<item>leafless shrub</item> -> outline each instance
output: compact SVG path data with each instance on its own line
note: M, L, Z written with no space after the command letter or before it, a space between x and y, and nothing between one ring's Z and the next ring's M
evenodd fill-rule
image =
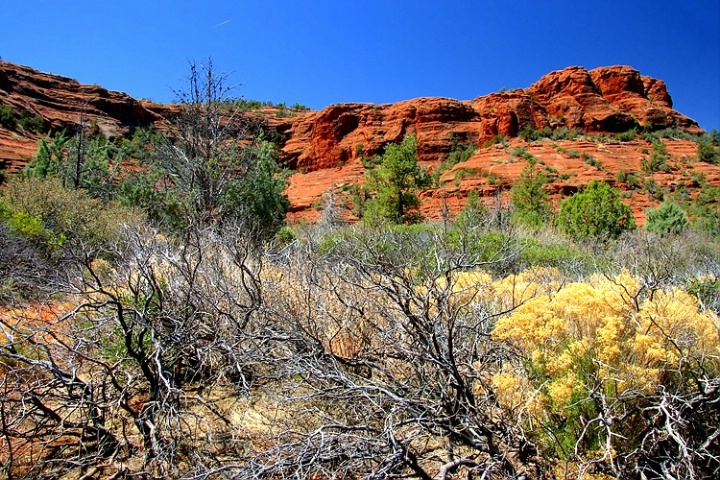
M247 464L238 477L300 478L319 477L390 478L401 475L416 478L446 478L463 470L470 477L486 475L515 476L536 453L533 445L522 434L515 418L510 418L499 408L486 374L509 354L489 339L494 317L503 313L474 304L474 294L458 290L453 273L464 268L475 268L498 261L474 259L461 249L447 248L433 232L424 244L426 251L411 250L410 239L389 230L375 235L357 231L323 259L288 267L292 289L267 299L292 332L293 355L286 380L292 380L286 390L294 393L295 417L310 417L305 430L287 429L275 435L274 446Z
M487 295L492 279L487 273L461 282L465 272L500 271L518 255L513 242L485 244L473 229L452 232L446 228L326 229L291 243L281 256L267 254L228 225L204 228L197 225L181 239L167 238L148 228L126 228L109 261L82 254L75 257L79 276L69 273L47 305L0 314L0 416L1 472L15 478L109 475L136 477L207 478L422 478L536 478L553 475L553 463L526 410L503 405L491 376L507 366L524 367L522 355L512 344L491 338L495 323L535 296L552 295L564 280L560 273L555 288L530 288L517 278L510 297ZM707 478L718 473L718 376L701 357L688 355L657 391L628 391L620 399L607 394L600 379L583 400L593 404L598 418L587 418L575 448L584 448L599 427L631 447L596 459L568 452L576 460L568 474L604 473L623 478ZM642 300L667 284L659 261L652 256L637 269L646 273ZM540 271L535 281L541 285L545 278ZM668 336L668 345L683 340Z

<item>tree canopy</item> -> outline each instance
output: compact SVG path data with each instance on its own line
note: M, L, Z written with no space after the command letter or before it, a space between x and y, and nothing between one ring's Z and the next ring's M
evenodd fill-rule
M591 239L589 238L603 239L618 238L624 231L635 229L635 221L630 207L623 203L618 192L612 188L607 183L594 180L584 190L576 193L563 201L557 219L558 227L565 233L576 240Z
M531 158L526 166L523 170L518 180L513 186L510 191L511 202L515 218L524 224L534 227L539 227L549 220L552 212L551 205L547 193L544 189L544 185L548 182L547 176L537 168L537 163L535 159Z
M677 234L682 232L690 226L687 216L680 206L672 202L663 202L658 208L649 210L647 213L645 228L648 232L661 233L668 233Z
M417 138L413 135L407 135L400 144L391 143L387 145L380 161L380 165L366 174L366 180L368 188L375 193L375 197L369 201L366 206L365 215L368 219L388 221L395 223L415 223L421 218L415 210L419 205L418 191L430 184L430 177L424 168L418 164L417 153Z

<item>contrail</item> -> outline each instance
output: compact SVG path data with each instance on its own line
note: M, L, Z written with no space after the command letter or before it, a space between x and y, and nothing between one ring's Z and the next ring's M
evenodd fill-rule
M224 25L230 22L231 22L231 20L228 20L224 21L216 25L210 28L216 28L220 26Z

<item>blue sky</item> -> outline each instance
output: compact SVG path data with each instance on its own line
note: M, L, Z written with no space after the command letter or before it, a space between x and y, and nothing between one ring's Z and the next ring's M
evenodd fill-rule
M720 2L716 0L497 1L467 0L250 0L193 2L184 0L104 1L76 0L0 0L0 58L157 101L168 102L174 98L172 89L183 89L189 61L201 63L211 56L217 70L231 74L231 81L239 85L233 95L253 99L304 104L315 109L342 102L386 103L423 96L441 96L468 100L503 88L525 88L550 71L577 64L589 68L617 64L630 65L643 73L666 81L676 109L698 121L703 129L720 129Z

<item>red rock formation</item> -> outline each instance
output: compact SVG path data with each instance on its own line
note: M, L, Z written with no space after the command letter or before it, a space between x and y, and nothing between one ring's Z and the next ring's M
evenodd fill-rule
M60 130L76 126L82 119L89 124L94 123L101 132L108 136L115 136L127 133L128 129L137 126L146 126L162 120L161 116L148 110L138 101L126 94L105 89L95 85L85 85L66 77L39 72L30 68L0 61L0 104L9 105L18 111L24 111L34 115L38 115L54 130Z
M665 128L675 126L693 133L700 133L699 129L694 121L672 110L672 100L663 81L643 76L629 67L607 67L594 69L589 73L605 99L621 110L629 113L641 125L649 125L652 129Z
M9 173L13 173L22 169L29 158L33 157L37 150L37 139L21 136L0 127L0 168L4 168Z
M659 200L642 187L643 182L653 180L657 185L657 189L671 194L680 190L684 184L688 194L695 195L698 187L693 180L693 174L702 174L710 185L720 185L720 166L693 161L698 147L694 142L681 140L665 140L670 160L671 173L642 174L642 161L652 149L652 144L643 140L628 142L599 142L587 140L569 140L553 141L548 139L530 143L515 138L507 146L499 145L480 149L468 160L441 174L439 187L422 193L421 213L428 218L440 218L446 210L453 216L463 208L468 192L477 191L490 207L499 202L507 204L509 188L519 177L527 162L513 154L515 148L522 147L536 158L539 165L552 180L547 189L556 208L565 197L584 187L594 179L602 180L624 191L623 199L632 209L639 224L643 225L646 209L659 205ZM314 221L321 215L319 208L323 203L323 197L335 192L340 198L335 203L342 204L350 198L341 192L343 185L363 182L364 169L358 161L338 168L329 168L292 176L288 194L293 208L290 218ZM634 174L640 185L616 180L620 171ZM589 158L594 159L596 166L590 165Z
M549 73L527 89L489 94L467 101L438 98L421 98L385 105L351 103L328 107L318 112L293 112L293 116L283 119L275 108L247 114L256 122L262 122L280 138L281 158L295 172L288 189L293 215L311 219L320 215L314 208L323 197L345 184L362 181L364 172L361 159L381 153L388 142L400 142L407 133L417 135L419 160L427 166L436 168L457 142L478 145L497 134L515 138L523 128L566 127L587 132L621 132L637 126L652 130L675 127L690 133L702 133L696 122L672 109L672 101L663 81L644 76L630 67L614 66L589 70L576 66ZM72 129L83 118L107 136L124 135L135 126L162 125L179 110L176 106L140 102L122 93L109 91L97 86L82 85L72 79L38 72L27 67L0 61L0 105L9 105L16 111L41 116L46 125L55 130ZM524 164L512 158L509 149L497 146L482 149L470 160L444 174L442 188L423 193L423 213L435 218L442 209L459 210L469 189L477 189L490 198L516 180ZM556 201L597 177L613 183L618 170L640 171L640 148L649 148L648 144L601 144L586 142L556 142L567 150L574 149L591 155L603 164L603 169L594 168L577 158L571 158L544 142L525 146L560 174L551 187ZM18 170L34 153L37 136L0 128L0 161L12 170ZM629 192L627 199L642 220L642 209L654 202L651 198ZM693 156L692 143L668 146L669 152L679 158ZM656 180L668 189L678 182L678 172L656 176ZM720 182L720 170L714 166L698 165L712 182ZM478 174L460 179L454 177L460 168Z
M591 132L622 132L639 125L651 130L675 126L690 133L702 133L697 123L672 109L672 102L662 81L642 76L631 67L606 67L588 71L580 67L571 67L547 75L527 89L486 95L470 101L462 101L440 98L421 98L388 105L346 104L328 107L322 111L269 123L287 135L288 139L281 150L289 167L307 172L342 165L358 157L360 145L362 154L368 157L380 152L386 143L399 141L408 132L418 136L419 156L422 161L433 161L450 151L453 139L478 145L497 134L513 137L523 128L565 127Z

